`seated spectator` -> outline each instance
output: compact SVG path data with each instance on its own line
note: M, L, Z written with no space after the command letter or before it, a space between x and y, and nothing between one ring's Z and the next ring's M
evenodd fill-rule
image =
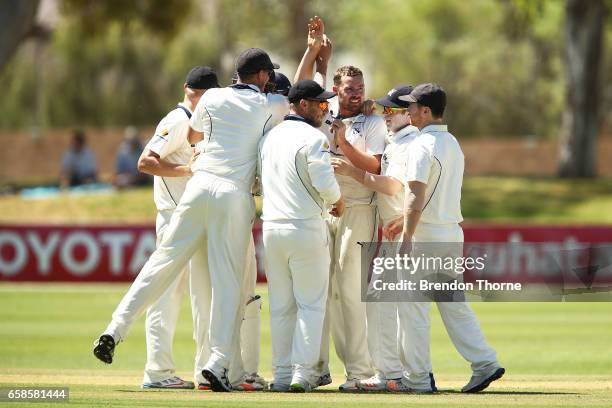
M64 189L68 187L77 186L97 182L97 168L95 155L86 145L86 138L84 132L80 130L74 130L70 148L64 154L62 162L62 167L60 179L60 188Z
M113 184L118 188L123 188L141 185L145 185L150 183L150 176L138 171L138 161L143 149L143 147L137 129L131 126L126 128L125 133L125 138L117 154L116 160L114 180Z

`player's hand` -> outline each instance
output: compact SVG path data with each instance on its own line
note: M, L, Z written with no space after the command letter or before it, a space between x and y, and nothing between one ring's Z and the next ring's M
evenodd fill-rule
M348 162L347 161L340 158L331 158L331 164L334 169L334 173L342 175L350 176L353 166Z
M389 241L395 241L396 239L403 231L404 217L400 217L387 224L383 229L383 236Z
M307 45L310 50L318 53L323 44L324 39L323 35L324 31L324 26L322 20L318 16L314 16L309 20L308 25L308 32Z
M186 166L188 170L188 175L192 175L191 168L193 164L196 160L200 154L201 152L199 149L193 148L193 152L191 157L189 161L186 165Z
M345 136L346 128L346 124L340 119L334 119L330 127L330 131L334 136L334 141L337 147L339 147L347 143Z
M335 204L334 203L330 212L329 212L332 216L336 217L340 217L344 213L345 207L345 203L343 198L341 197Z
M316 61L319 66L326 66L331 58L332 52L332 43L330 38L324 34L323 36L322 44L319 50Z
M376 106L374 101L370 99L368 99L363 102L362 107L362 113L367 116L373 115L376 111Z

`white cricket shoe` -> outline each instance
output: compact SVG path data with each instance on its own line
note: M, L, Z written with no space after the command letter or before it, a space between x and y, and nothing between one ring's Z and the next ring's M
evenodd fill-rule
M377 374L365 380L359 380L358 385L359 389L363 391L387 391L387 379L380 375L381 374Z
M356 378L348 378L347 381L339 386L339 390L342 392L355 392L360 390L358 386L360 380Z
M143 383L142 386L143 389L195 389L195 384L190 381L186 381L177 376L173 376L173 377L157 382Z

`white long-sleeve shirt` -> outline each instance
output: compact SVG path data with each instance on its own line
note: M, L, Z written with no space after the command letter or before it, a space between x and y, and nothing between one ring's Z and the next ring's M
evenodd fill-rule
M297 115L289 115L285 120L265 135L260 146L260 165L263 199L263 208L262 219L265 222L320 219L326 210L326 204L333 204L341 197L340 188L337 182L331 165L328 140L322 132L310 125Z

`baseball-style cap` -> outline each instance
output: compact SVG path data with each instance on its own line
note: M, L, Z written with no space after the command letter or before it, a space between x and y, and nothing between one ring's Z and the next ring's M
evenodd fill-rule
M386 96L375 101L380 105L385 107L398 108L408 108L409 102L400 99L399 96L407 96L413 91L414 87L410 85L399 85L390 90Z
M186 83L189 88L196 89L205 89L216 88L220 87L217 77L216 73L209 67L205 66L196 66L190 70L186 78Z
M240 54L236 62L236 71L240 74L250 74L259 72L261 70L272 70L277 69L281 66L272 62L268 54L264 50L257 48L249 48Z
M417 85L409 95L401 96L399 98L400 100L409 102L415 102L420 105L427 106L438 112L443 112L446 104L446 94L442 88L438 85L433 83L425 83L423 84Z
M281 94L287 96L289 91L291 87L291 83L287 76L279 72L274 72L271 78L271 82L275 85L275 93Z
M324 90L319 84L312 80L302 80L299 81L291 87L288 93L288 98L289 102L294 103L298 102L302 99L308 99L315 100L324 101L333 97L336 96L336 93Z

